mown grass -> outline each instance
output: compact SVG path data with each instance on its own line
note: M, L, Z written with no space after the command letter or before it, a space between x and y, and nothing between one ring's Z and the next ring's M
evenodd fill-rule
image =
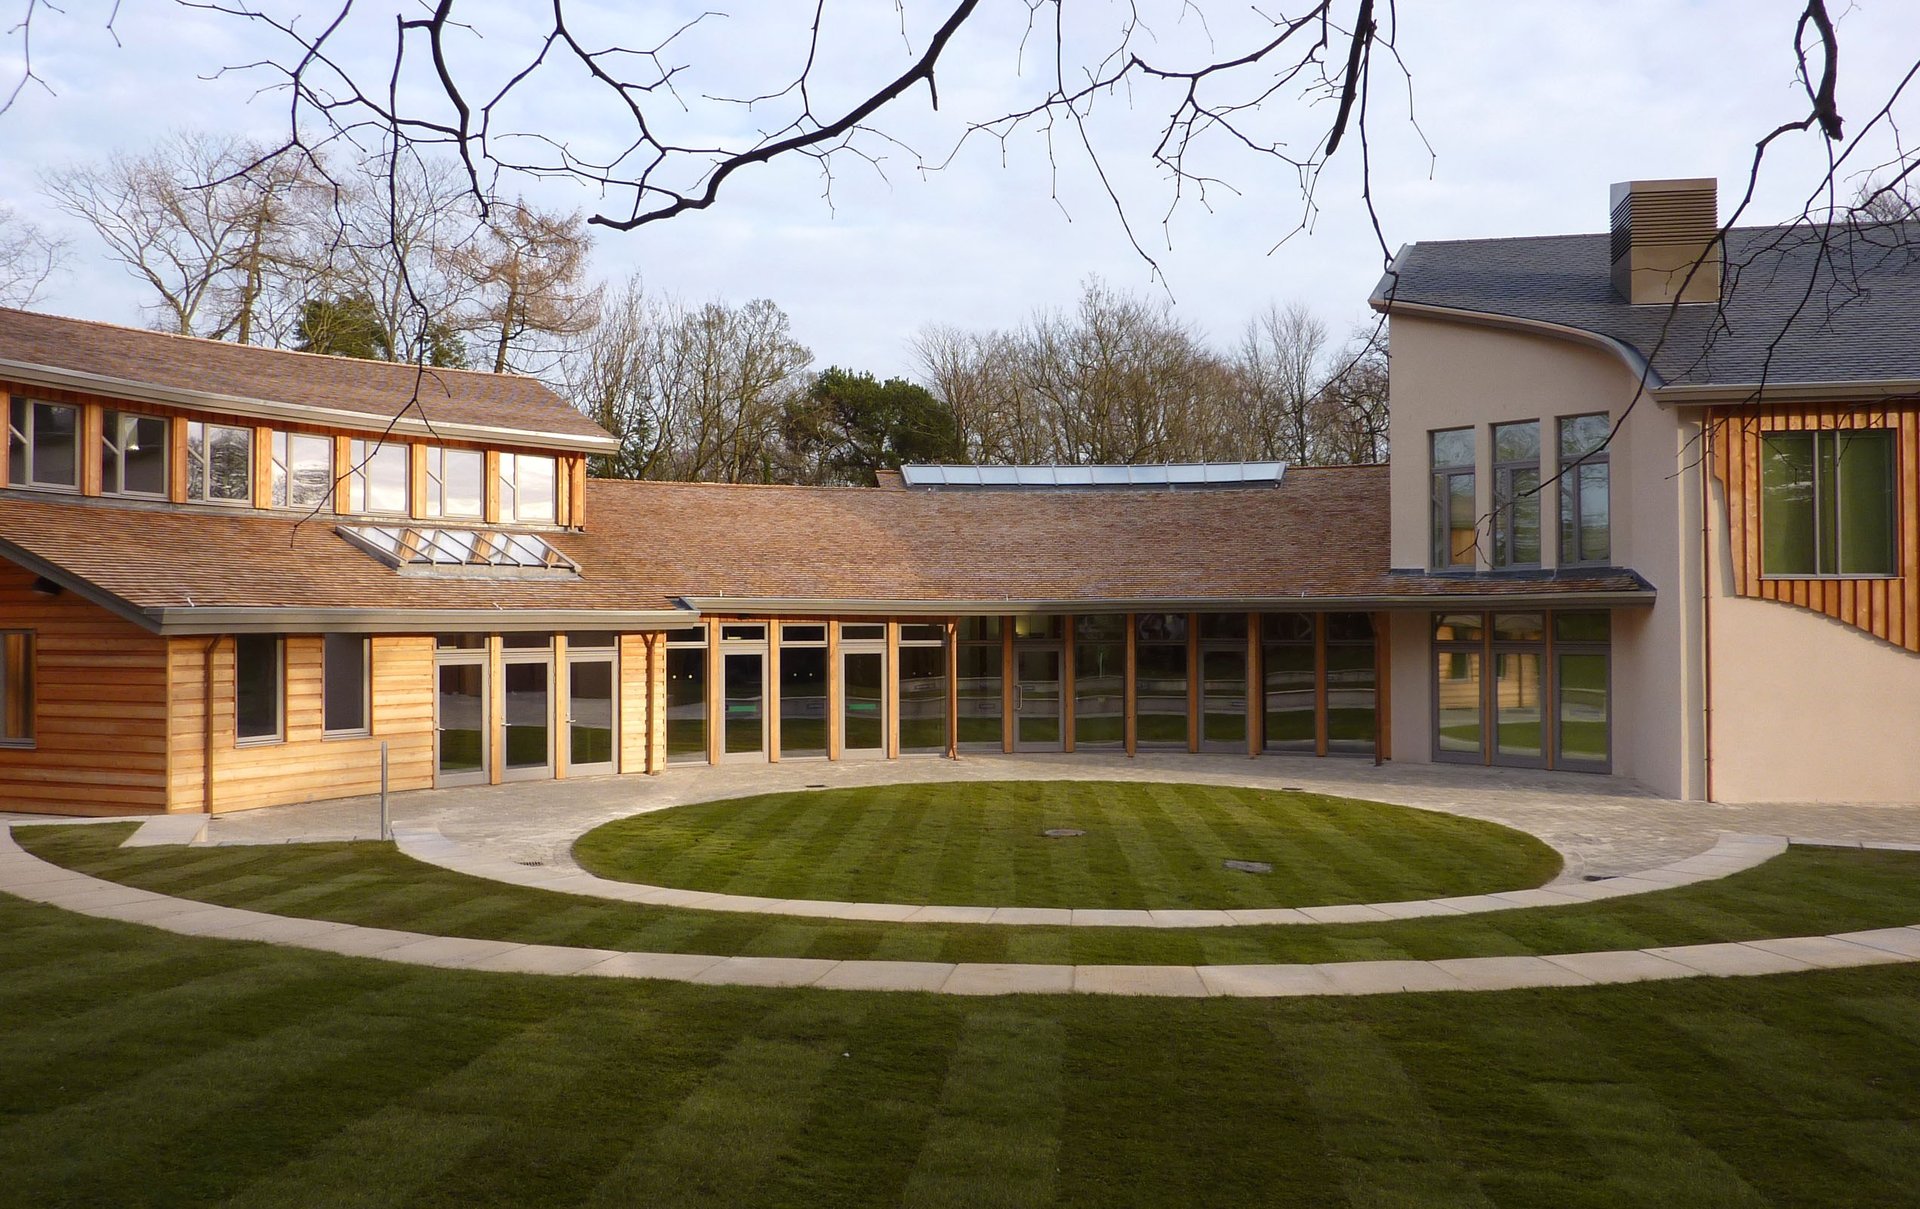
M1920 967L1505 993L1270 1001L1186 1001L1064 996L996 999L766 990L457 972L173 935L0 898L0 1206L29 1208L169 1206L958 1206L1556 1206L1906 1205L1920 1201Z
M1560 856L1533 836L1489 822L1377 803L1310 794L1235 787L1122 782L1023 781L902 785L771 794L684 806L609 823L578 839L575 860L602 877L734 894L890 903L1099 908L1252 908L1417 899L1523 888L1542 884L1560 871ZM1225 859L1271 863L1269 875L1224 868ZM1048 838L1051 828L1083 829L1082 837Z
M1920 854L1798 847L1758 868L1717 881L1592 904L1369 924L1171 930L884 924L647 907L508 885L425 865L379 843L210 848L117 848L131 829L118 825L17 829L16 839L45 859L116 881L174 895L268 912L446 935L638 951L939 961L1064 963L1221 964L1453 957L1608 950L1825 933L1920 922Z

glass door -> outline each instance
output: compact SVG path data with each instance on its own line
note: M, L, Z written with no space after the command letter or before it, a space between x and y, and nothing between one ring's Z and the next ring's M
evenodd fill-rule
M1480 673L1480 652L1443 649L1436 652L1435 759L1475 763L1483 762L1483 706Z
M503 668L504 692L502 727L504 779L512 780L545 778L552 776L552 657L508 659Z
M1015 649L1016 696L1016 750L1062 751L1061 690L1062 650L1056 647Z
M723 751L726 756L764 756L766 751L765 709L766 693L764 651L725 651L723 667Z
M1494 762L1502 765L1541 766L1545 765L1543 655L1537 652L1505 651L1496 649L1493 655Z
M487 783L489 776L488 724L486 690L486 665L484 656L440 663L436 666L435 721L435 787Z
M1243 645L1235 648L1203 649L1201 659L1201 730L1202 746L1210 749L1243 749L1247 741L1247 674L1246 654Z
M842 751L849 756L885 754L885 657L883 651L856 651L842 652Z
M568 668L568 761L570 775L610 774L616 771L615 685L617 681L614 657L570 658Z

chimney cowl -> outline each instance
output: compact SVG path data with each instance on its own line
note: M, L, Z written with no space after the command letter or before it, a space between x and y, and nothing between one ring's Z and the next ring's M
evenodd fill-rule
M1610 186L1612 277L1615 293L1630 304L1713 303L1720 301L1724 252L1718 239L1717 178L1624 181Z

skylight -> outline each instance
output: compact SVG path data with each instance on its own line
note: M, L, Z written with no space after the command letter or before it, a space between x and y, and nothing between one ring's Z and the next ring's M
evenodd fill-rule
M407 573L458 575L539 575L578 576L579 568L573 561L538 535L475 529L404 526L341 525L335 531L351 543L390 566Z
M939 489L992 489L1049 488L1171 490L1229 487L1277 486L1285 471L1284 463L1270 461L1123 465L1028 465L994 466L921 464L900 466L900 472L907 487Z

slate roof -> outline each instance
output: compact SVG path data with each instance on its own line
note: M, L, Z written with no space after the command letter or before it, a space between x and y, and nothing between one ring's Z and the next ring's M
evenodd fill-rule
M515 375L440 369L417 370L414 366L306 353L183 336L0 307L0 380L9 377L8 361L60 373L89 375L135 386L149 386L266 404L286 404L340 413L343 428L359 417L367 429L380 430L418 394L417 408L409 413L433 425L473 425L546 436L607 442L608 433L537 380Z
M1403 247L1370 299L1376 307L1389 307L1389 300L1550 322L1610 336L1652 361L1657 385L1747 385L1920 379L1920 222L1826 227L1737 228L1728 234L1724 305L1629 305L1612 292L1609 234L1418 242Z
M757 599L887 602L1109 602L1121 600L1237 601L1364 602L1372 608L1458 599L1623 595L1643 603L1649 589L1629 571L1602 570L1556 577L1448 577L1389 572L1387 468L1291 468L1279 487L1198 492L1124 491L917 492L877 489L589 481L587 530L544 535L582 569L579 579L506 580L402 575L347 543L325 516L299 524L290 516L248 511L130 508L115 504L0 494L0 553L10 547L140 611L261 607L358 610L665 610L693 597L715 612Z

